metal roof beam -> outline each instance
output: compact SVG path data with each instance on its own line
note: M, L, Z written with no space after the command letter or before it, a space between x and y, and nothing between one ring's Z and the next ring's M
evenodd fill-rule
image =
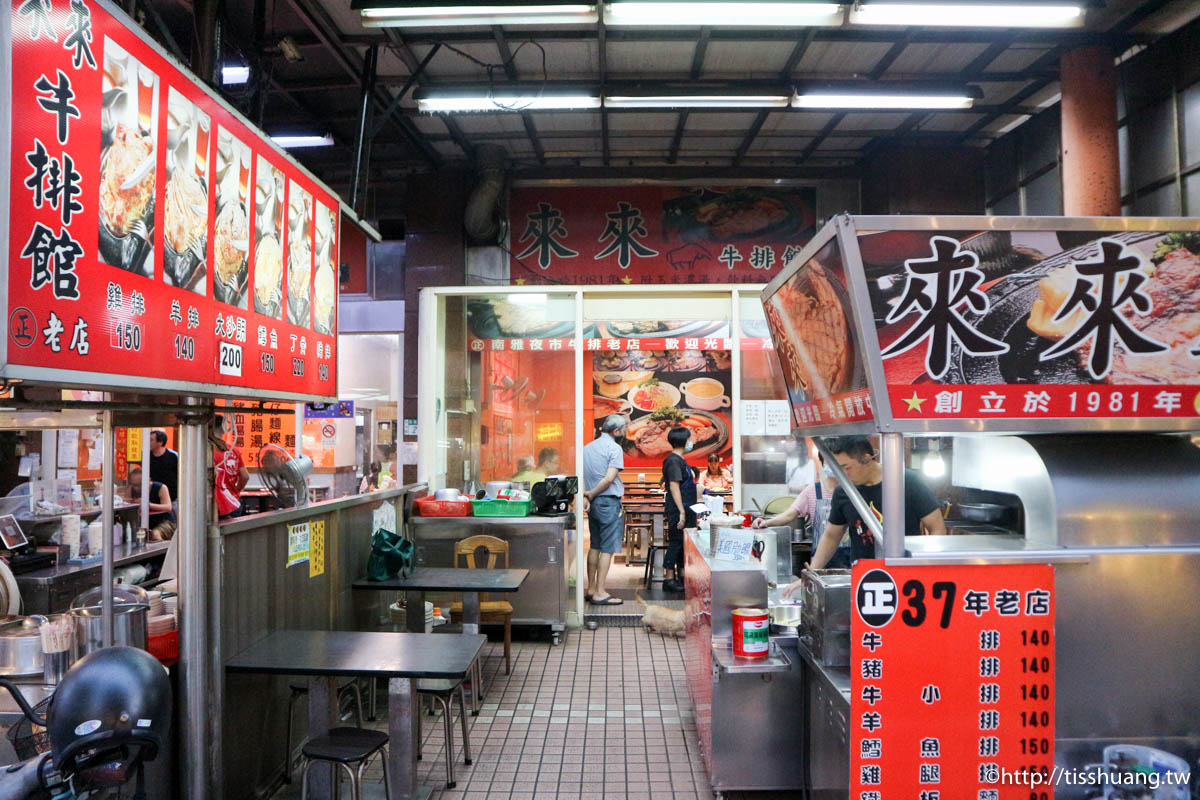
M514 63L512 53L502 26L498 25L492 27L493 35L497 49L507 77L511 81L518 81L518 72ZM545 164L545 157L544 148L539 140L537 130L531 115L524 111L521 116L526 135L540 164Z
M821 130L805 148L802 152L799 158L799 162L803 162L808 160L820 145L833 131L841 122L846 116L846 112L841 112L834 115Z
M707 48L712 32L711 26L703 26L700 30L696 43L694 51L690 74L693 79L698 79L701 75L703 71L703 66L706 55Z
M870 80L877 81L886 73L888 69L909 45L912 32L907 32L904 37L893 43L889 49L876 64L869 74Z
M676 126L669 150L668 162L673 164L677 161L682 140L689 116L689 111L686 109L679 112Z
M762 110L758 114L740 145L733 159L732 166L739 166L741 162L753 144L754 140L758 135L770 114L770 110Z
M784 80L791 80L796 68L815 39L817 32L817 28L813 27L808 29L804 35L794 46L780 74Z

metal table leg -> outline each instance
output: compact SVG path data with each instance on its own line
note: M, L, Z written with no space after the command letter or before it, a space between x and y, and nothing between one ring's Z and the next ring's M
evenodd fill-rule
M479 634L481 613L479 593L475 592L463 592L463 623L462 628L464 634ZM477 717L479 710L479 703L483 700L482 689L482 671L478 658L473 665L472 681L472 715Z
M406 678L391 678L388 685L389 743L388 763L389 767L387 776L390 783L392 800L426 800L431 794L433 788L417 784L417 718L418 706L415 680Z
M406 627L409 632L425 633L425 609L424 592L419 590L407 590L406 595Z
M309 677L308 682L308 729L310 737L320 736L338 725L339 714L338 691L338 679L330 677ZM333 782L338 776L334 773L335 765L331 763L313 764L309 779L314 797L333 797Z

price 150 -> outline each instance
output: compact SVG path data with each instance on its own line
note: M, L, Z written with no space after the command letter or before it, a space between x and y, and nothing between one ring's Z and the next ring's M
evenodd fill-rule
M116 349L137 352L141 351L142 341L141 328L139 324L131 322L118 322L113 330L112 339L112 346Z

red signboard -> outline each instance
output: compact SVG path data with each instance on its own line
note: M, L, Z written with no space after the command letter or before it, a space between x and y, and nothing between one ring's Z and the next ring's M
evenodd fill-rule
M806 428L870 421L873 416L863 365L863 354L854 329L844 261L836 238L831 238L764 301L764 309L784 374L795 421Z
M308 399L336 397L337 198L146 39L120 11L102 0L14 0L8 21L12 42L0 41L0 59L11 58L11 146L7 195L8 238L4 258L8 324L0 359L3 376L68 384Z
M857 235L866 288L870 298L891 411L896 420L962 419L1193 418L1200 416L1200 232L995 230L899 230Z
M525 187L514 189L510 199L510 275L514 283L588 284L645 283L759 283L768 281L811 237L815 229L815 193L812 188L779 186L722 188L642 186L584 186L578 187Z
M1050 565L897 566L865 559L852 568L850 798L858 800L1049 800L1053 796L1055 687L1054 572Z

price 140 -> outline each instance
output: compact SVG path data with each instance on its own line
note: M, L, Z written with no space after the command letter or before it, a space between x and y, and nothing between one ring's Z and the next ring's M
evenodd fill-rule
M176 334L174 338L174 351L176 359L190 361L194 360L195 354L195 342L193 337L180 334Z

